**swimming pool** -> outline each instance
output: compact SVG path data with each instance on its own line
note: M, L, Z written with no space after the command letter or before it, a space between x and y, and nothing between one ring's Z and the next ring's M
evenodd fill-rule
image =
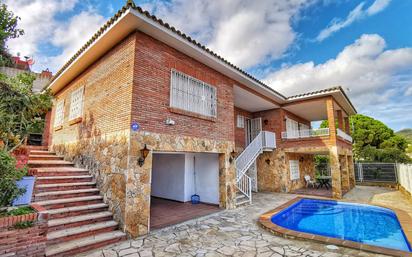
M345 240L349 240L365 244L405 251L412 252L412 250L401 227L396 215L392 210L380 207L368 205L351 203L340 202L329 200L307 199L301 199L283 210L279 212L271 217L271 222L279 226L292 230Z

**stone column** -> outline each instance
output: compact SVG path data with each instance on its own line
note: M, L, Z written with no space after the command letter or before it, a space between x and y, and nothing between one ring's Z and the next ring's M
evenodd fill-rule
M339 159L340 159L341 172L341 176L342 190L346 192L348 192L350 189L349 169L348 167L347 156L345 155L341 155Z
M355 177L355 173L353 160L353 156L348 155L347 158L348 165L349 179L350 185L350 189L352 189L354 188L356 184Z
M140 151L144 146L144 140L137 135L130 141L128 164L128 169L126 179L126 190L125 221L124 230L133 237L135 237L149 233L150 223L150 208L151 186L150 180L152 168L152 150L146 158L142 167L138 166L138 160L141 154ZM148 149L152 149L152 145L148 145Z
M219 154L219 192L220 202L219 207L229 209L234 209L236 206L236 191L237 193L236 184L236 177L234 161L231 164L229 160L230 158L230 152L228 152Z
M337 146L337 137L335 119L336 121L333 99L331 96L330 98L326 99L326 104L328 120L330 133L329 144L329 154L332 182L333 198L338 198L339 200L342 196L341 181L341 175L339 159L338 151Z

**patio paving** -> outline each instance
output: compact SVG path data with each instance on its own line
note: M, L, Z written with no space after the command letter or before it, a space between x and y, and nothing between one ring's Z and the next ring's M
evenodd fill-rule
M384 256L341 247L334 249L329 249L326 245L310 241L306 241L287 239L273 235L260 227L257 222L259 216L265 212L290 200L297 196L292 194L270 193L259 193L254 195L254 201L252 205L239 208L235 210L227 210L166 228L152 231L149 235L106 247L97 251L87 253L79 256L98 257L114 257L127 256L131 257L166 256L195 256L204 257L235 256L244 257L255 256L259 257L306 256L338 257L343 256Z

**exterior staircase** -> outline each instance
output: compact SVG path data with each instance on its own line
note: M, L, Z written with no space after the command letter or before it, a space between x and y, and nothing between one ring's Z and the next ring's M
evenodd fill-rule
M247 175L247 171L255 164L257 157L264 151L273 151L276 147L276 138L274 133L266 131L261 131L235 160L236 170L236 186L238 190L236 198L236 206L238 206L249 203L250 205L252 202L252 181L251 177Z
M47 150L47 147L42 147L30 147L29 161L28 164L30 168L37 169L36 180L34 191L33 202L47 209L49 214L47 240L46 256L70 256L97 248L126 239L126 234L118 230L118 223L113 220L112 214L108 209L108 205L104 203L93 177L89 175L88 170L74 167L73 163L64 161L62 156L58 156L54 153Z

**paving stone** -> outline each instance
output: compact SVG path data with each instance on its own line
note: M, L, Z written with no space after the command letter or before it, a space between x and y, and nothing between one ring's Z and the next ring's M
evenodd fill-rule
M276 236L262 229L257 222L259 215L280 205L295 197L295 195L274 193L259 193L254 196L254 205L224 211L181 224L154 231L147 235L134 240L130 240L98 251L96 257L132 257L136 256L145 257L183 257L187 256L206 257L222 257L226 256L241 257L282 257L286 256L309 257L351 257L355 256L374 257L379 255L341 247L333 252L327 249L324 244L311 241L294 240Z

